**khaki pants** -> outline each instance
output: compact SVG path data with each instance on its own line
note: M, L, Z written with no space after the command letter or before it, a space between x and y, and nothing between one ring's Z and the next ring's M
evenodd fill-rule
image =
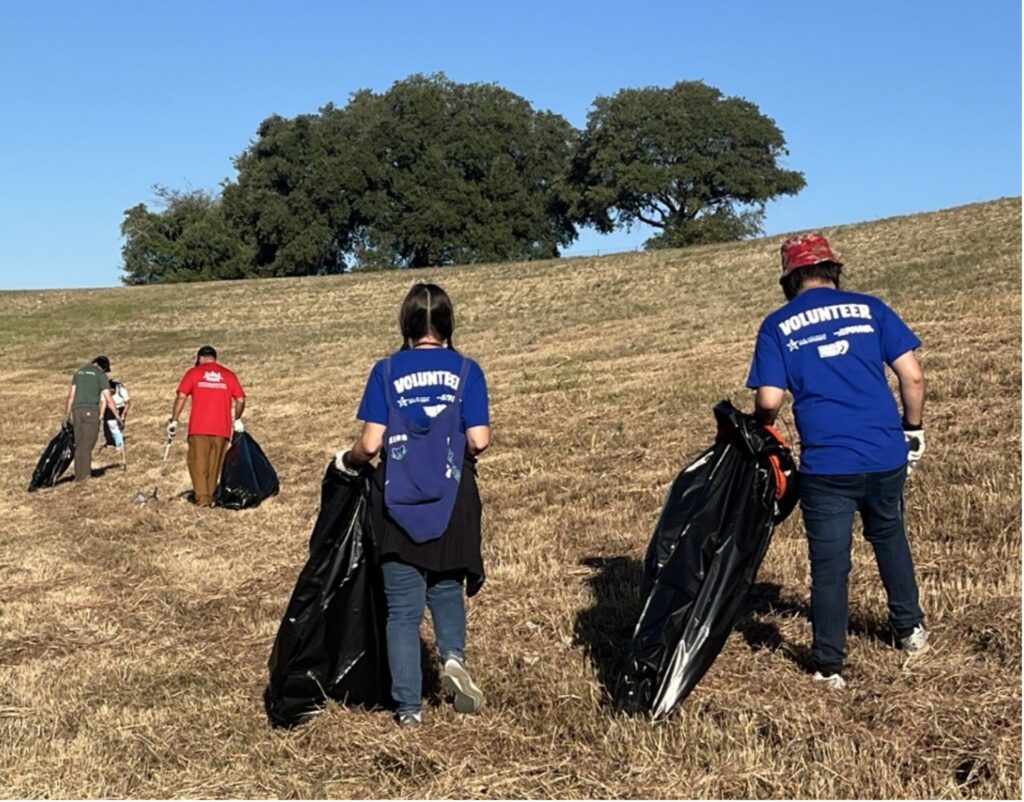
M213 506L213 493L219 480L220 471L229 441L227 438L205 435L188 435L188 453L187 462L195 495L195 502L198 506L207 507Z
M100 421L97 405L73 407L71 413L75 439L74 472L76 481L84 481L90 478L91 472L91 456L99 433Z

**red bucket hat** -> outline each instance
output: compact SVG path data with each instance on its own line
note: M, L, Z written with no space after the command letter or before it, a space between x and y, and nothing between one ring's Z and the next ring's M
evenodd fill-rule
M831 249L828 240L819 234L813 233L790 238L781 245L782 277L786 276L794 270L803 267L825 262L830 262L840 266L842 265Z

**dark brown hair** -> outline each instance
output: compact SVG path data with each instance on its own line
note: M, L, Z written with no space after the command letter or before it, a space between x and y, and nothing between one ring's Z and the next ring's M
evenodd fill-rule
M452 335L454 327L454 311L450 298L440 286L430 283L416 283L408 292L402 304L399 316L399 325L403 340L402 350L411 348L415 341L429 334L433 334L453 351Z
M810 279L820 279L830 281L839 289L842 266L836 263L827 261L795 269L781 279L780 283L787 300L795 298L804 282Z

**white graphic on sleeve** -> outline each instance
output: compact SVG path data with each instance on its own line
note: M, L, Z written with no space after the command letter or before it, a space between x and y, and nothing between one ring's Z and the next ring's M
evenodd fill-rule
M827 339L828 334L817 334L798 340L790 339L787 345L790 352L796 351L803 346L819 342L822 342Z
M854 318L871 319L871 312L869 306L862 304L836 304L805 310L779 323L779 327L784 336L788 337L794 332L804 327L843 318Z
M818 353L821 358L827 358L844 355L849 352L849 342L846 340L840 340L836 342L818 346Z
M875 332L874 328L870 325L854 325L850 326L844 327L834 332L835 336L842 337L857 334L870 334Z

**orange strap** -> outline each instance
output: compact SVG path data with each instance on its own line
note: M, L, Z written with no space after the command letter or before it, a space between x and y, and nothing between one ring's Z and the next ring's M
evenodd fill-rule
M779 459L777 454L770 454L768 460L774 474L776 486L775 495L775 500L781 500L785 493L787 485L787 478L781 468Z
M777 454L770 454L768 458L774 475L776 484L775 495L776 500L780 500L784 496L787 485L787 478L781 468L780 461ZM778 430L773 426L765 425L764 429L770 433L784 448L787 444L784 438Z
M774 426L770 425L763 425L763 428L768 432L784 447L788 445L785 439L781 434Z

